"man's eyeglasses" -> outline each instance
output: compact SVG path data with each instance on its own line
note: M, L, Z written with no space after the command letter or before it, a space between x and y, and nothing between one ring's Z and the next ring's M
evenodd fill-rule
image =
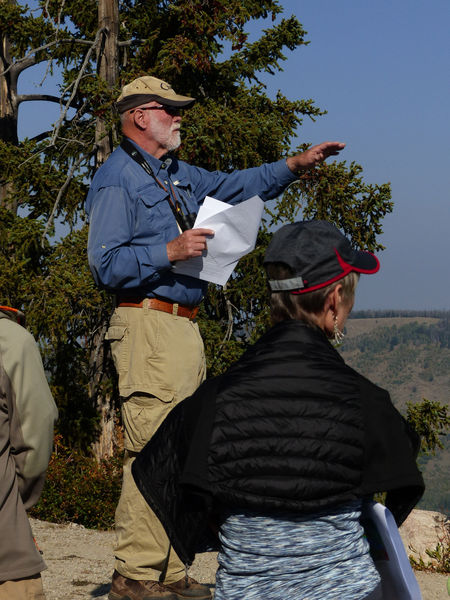
M178 116L182 114L182 109L178 107L172 106L162 105L162 106L140 107L135 108L130 110L128 114L131 114L137 110L145 111L146 110L163 110L168 114L172 116Z

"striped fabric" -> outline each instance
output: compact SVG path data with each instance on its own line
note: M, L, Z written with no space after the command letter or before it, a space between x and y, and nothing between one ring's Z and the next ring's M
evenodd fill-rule
M265 515L244 511L227 514L220 533L221 549L218 557L219 565L216 580L215 600L361 600L368 597L379 584L379 576L370 557L368 546L363 530L359 522L361 503L356 502L338 508L331 514L320 513L300 516L293 513L273 513Z

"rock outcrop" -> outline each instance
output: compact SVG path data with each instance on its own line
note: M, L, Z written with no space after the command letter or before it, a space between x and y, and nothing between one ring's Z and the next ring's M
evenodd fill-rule
M450 543L450 521L444 514L433 511L428 511L416 509L412 511L400 528L400 532L407 554L420 564L421 559L425 565L431 564L437 566L438 561L427 554L426 550L434 551L439 544L446 548Z

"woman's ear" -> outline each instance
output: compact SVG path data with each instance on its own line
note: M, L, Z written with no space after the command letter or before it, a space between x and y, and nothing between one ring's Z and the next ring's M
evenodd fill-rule
M342 284L338 284L328 296L325 302L325 309L326 311L330 310L333 314L336 314L338 308L342 302Z

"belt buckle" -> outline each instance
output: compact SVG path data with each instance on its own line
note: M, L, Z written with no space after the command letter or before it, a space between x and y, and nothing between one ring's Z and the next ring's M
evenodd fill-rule
M173 303L172 306L172 314L176 316L178 315L178 311L179 305L178 303Z

